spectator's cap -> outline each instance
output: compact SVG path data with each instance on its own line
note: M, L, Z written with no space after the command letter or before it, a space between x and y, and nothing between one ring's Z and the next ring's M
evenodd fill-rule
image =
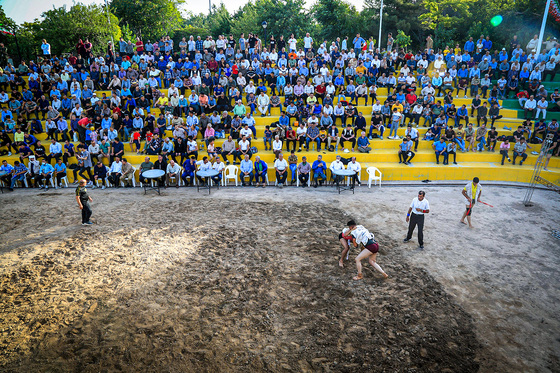
M29 158L30 160L34 159L33 160L35 159L35 155L30 155Z
M182 95L181 94L180 99L183 99L184 97L184 95Z
M487 60L489 59L485 57L484 60L488 61Z
M160 56L160 60L163 60L165 58L162 56Z
M544 88L544 85L540 85L539 88L540 90L540 88Z

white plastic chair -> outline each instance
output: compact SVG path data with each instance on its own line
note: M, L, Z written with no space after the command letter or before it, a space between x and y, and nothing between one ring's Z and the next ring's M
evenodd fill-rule
M176 177L172 177L172 176L169 177L170 181L174 179L176 179L177 185L180 186L182 181L181 176L183 172L183 169L180 165L179 168L180 170Z
M22 183L22 187L25 186L25 188L28 188L27 175L28 177L29 171L26 171L25 175L24 173L24 178L23 180L19 180L16 182L15 187L19 187L19 183L21 182ZM2 184L3 185L4 185L3 181ZM8 186L10 186L9 184Z
M60 183L61 185L57 185L57 187L61 187L62 185L62 183L63 181L67 189L69 184L67 175L62 178L61 179L61 183ZM55 178L56 180L56 177Z
M374 181L374 185L377 185L377 181L379 181L379 187L381 187L382 175L381 171L375 167L371 166L366 169L366 171L368 174L368 188L371 188L371 184L373 180Z
M110 168L106 166L105 165L106 171L105 185L107 189L108 188L110 187L110 181L109 183L108 177L110 174L109 172ZM97 179L95 182L97 187L100 187L99 182L100 184L101 179Z
M235 185L237 188L238 184L238 175L240 171L238 167L234 165L228 165L230 166L226 166L223 172L222 183L223 186L227 186L228 180L233 180L235 181Z
M358 181L362 182L361 181L361 172L362 170L361 167L358 173ZM347 186L350 186L351 178L352 177L348 177L346 178L347 180ZM347 168L348 170L348 165Z
M136 187L135 182L135 177L134 175L136 171L136 169L133 165L132 167L133 171L133 175L132 182L133 187ZM120 183L121 187L124 187L124 181L121 180Z

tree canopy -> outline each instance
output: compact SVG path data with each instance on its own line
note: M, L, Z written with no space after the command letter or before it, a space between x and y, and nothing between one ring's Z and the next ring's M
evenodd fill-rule
M70 8L62 7L46 11L34 22L18 25L8 17L0 5L0 23L10 31L16 33L22 58L32 58L38 54L41 40L47 38L55 54L73 52L78 39L90 38L96 53L101 53L112 36L116 42L122 35L127 41L139 37L143 40L158 40L167 34L177 41L190 35L203 37L233 34L237 38L243 33L255 33L262 37L265 33L261 23L267 22L266 37L294 34L299 40L308 32L317 40L331 41L339 37L353 37L359 32L365 39L378 37L380 0L365 0L363 9L359 10L348 0L316 0L308 10L305 0L251 0L231 13L222 3L213 5L210 14L194 14L182 9L186 0L110 0L108 10L105 6L76 3ZM545 1L519 0L384 0L382 38L379 45L386 46L388 32L392 32L394 36L401 35L401 45L408 44L409 49L423 47L427 35L433 36L435 48L440 48L457 43L462 45L468 37L478 38L481 34L489 35L496 46L505 45L515 33L520 40L529 40L534 34L538 34L545 5ZM11 55L15 57L18 53L14 35L0 34L0 42L5 43ZM545 36L560 34L560 25L550 16ZM503 16L503 22L494 28L489 21L496 15Z

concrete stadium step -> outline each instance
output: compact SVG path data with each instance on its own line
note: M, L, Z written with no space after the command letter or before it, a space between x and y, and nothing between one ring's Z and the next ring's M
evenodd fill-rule
M422 181L426 180L435 181L462 181L469 180L476 176L483 181L496 181L519 182L528 183L531 179L533 171L533 167L528 165L518 166L506 165L502 166L498 163L490 162L462 162L456 165L451 164L447 165L439 164L439 165L434 162L414 162L414 159L411 165L407 165L383 162L361 162L361 178L362 183L367 182L367 174L366 169L371 166L378 168L382 172L382 181L400 181L404 180L413 181ZM560 168L545 170L543 170L541 175L547 179L560 183ZM269 168L267 173L270 185L276 180L273 162L266 161ZM138 176L140 163L131 163L136 168L135 177L138 186ZM70 183L74 182L73 174L70 170L68 177ZM290 181L292 176L289 170L287 181ZM330 178L330 171L327 171L328 178ZM314 162L313 158L308 161Z
M379 148L375 146L384 143L383 141L373 142L373 149L370 153L350 152L347 153L340 151L331 152L323 150L317 153L313 148L309 151L304 150L301 152L295 151L300 161L302 156L306 156L310 161L316 160L318 155L322 156L324 161L329 163L335 160L337 155L347 158L356 157L357 161L361 163L376 162L389 163L387 164L398 165L397 146L399 142L395 140L390 142L394 146ZM476 164L493 163L499 164L501 161L501 156L499 152L466 152L464 153L459 151L456 158L458 163L463 164L478 163ZM435 162L435 154L427 142L420 142L420 148L416 153L414 160L416 162L426 163ZM264 151L263 142L252 142L259 149L258 156L265 161L272 164L276 156L270 151ZM146 156L132 152L126 146L124 158L133 164L139 164L143 162ZM533 167L538 157L539 156L530 154L523 165ZM555 169L560 167L560 158L554 156L549 163L549 167ZM19 157L15 155L0 157L1 160L6 159L11 165ZM199 151L199 160L208 155L206 149ZM157 156L148 156L154 163L157 159ZM290 153L284 148L284 155L286 159ZM514 155L510 150L509 155L512 160ZM511 165L506 159L504 166ZM104 159L104 164L109 165L108 160ZM440 157L440 162L443 163L443 157ZM229 159L233 162L233 156ZM522 159L518 158L517 163Z

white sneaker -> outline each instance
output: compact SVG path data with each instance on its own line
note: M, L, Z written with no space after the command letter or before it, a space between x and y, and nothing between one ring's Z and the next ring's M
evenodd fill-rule
M13 154L10 152L8 152L8 156L11 156Z
M106 188L104 184L101 188L103 190Z

